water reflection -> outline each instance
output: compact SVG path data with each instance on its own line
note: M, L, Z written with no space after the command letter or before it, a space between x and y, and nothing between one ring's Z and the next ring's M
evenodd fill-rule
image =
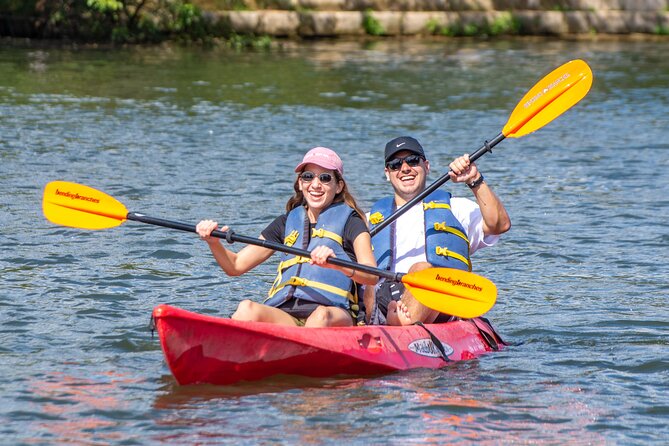
M67 103L73 99L61 95L63 89L39 74L47 72L56 77L72 77L67 92L81 101L88 99L93 107L123 108L123 99L155 101L145 105L160 108L167 114L171 113L170 103L192 108L192 112L219 104L244 104L251 107L296 105L329 107L342 106L357 108L392 109L409 106L425 107L429 110L499 108L520 97L524 91L543 75L570 59L581 58L592 61L595 78L602 76L608 81L600 85L607 92L615 93L615 83L624 88L662 86L662 79L652 75L635 76L637 72L655 72L667 67L663 43L648 43L608 42L523 41L517 40L485 42L456 40L427 42L384 41L367 44L356 42L308 42L298 45L287 44L280 50L266 54L262 58L221 50L135 48L103 53L93 48L70 52L45 49L29 53L9 49L6 54L16 54L7 67L12 72L20 70L26 62L38 76L28 80L9 75L3 86L12 88L8 98L19 100L21 93L30 91L40 102ZM635 54L636 49L644 52L645 58L629 65L627 56ZM491 72L500 88L487 88ZM382 66L383 78L374 75Z
M52 372L39 379L32 379L29 383L30 394L28 398L34 408L30 413L30 418L38 420L31 422L30 431L33 435L25 438L27 442L41 443L47 437L51 443L67 443L72 441L93 444L104 442L116 442L130 439L134 435L117 428L124 424L121 414L129 408L128 400L120 399L124 392L121 388L137 384L137 380L115 372L101 372L94 378L77 377L60 372Z

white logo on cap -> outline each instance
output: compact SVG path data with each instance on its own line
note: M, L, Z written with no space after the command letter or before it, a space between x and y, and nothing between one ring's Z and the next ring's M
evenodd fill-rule
M405 144L407 142L402 142L398 144L397 143L396 148L398 148Z

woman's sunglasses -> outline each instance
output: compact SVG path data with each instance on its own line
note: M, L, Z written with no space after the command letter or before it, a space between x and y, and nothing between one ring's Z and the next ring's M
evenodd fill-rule
M317 177L322 184L327 184L332 181L333 177L330 173L321 173L320 175L316 176L313 172L306 171L301 173L299 177L301 181L306 183L310 183Z
M418 166L423 158L418 155L409 155L402 158L395 158L387 162L386 161L386 166L389 170L394 171L399 170L402 166L405 161L409 167L414 167Z

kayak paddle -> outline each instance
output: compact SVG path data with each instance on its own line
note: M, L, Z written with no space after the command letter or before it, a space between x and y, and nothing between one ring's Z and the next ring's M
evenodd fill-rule
M588 93L593 81L592 71L585 61L576 59L564 64L547 75L528 91L514 109L502 131L494 138L470 155L470 161L475 161L507 137L518 138L535 131L552 121L577 103ZM448 171L418 195L406 203L369 231L372 236L379 232L398 218L416 204L440 187L450 179Z
M403 283L416 299L424 305L437 311L463 318L474 318L487 312L495 303L497 294L496 286L488 279L466 271L443 268L431 268L408 274L395 273L337 258L329 258L328 263L365 272L394 281ZM129 220L195 233L197 226L148 216L138 213L128 212L125 206L114 198L93 188L72 182L54 181L46 185L43 196L43 212L46 218L53 223L70 227L94 230L115 227ZM253 245L309 258L311 252L281 244L236 234L232 231L222 231L214 230L211 235L218 238L224 239L230 243L237 242Z

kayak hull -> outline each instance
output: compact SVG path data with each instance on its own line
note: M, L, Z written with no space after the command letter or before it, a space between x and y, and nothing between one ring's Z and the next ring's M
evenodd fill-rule
M319 328L292 327L258 322L245 322L199 314L168 305L160 305L153 310L153 318L167 364L178 383L182 385L201 383L220 385L232 384L239 381L253 381L280 374L322 377L341 375L372 375L416 368L441 368L454 361L468 360L497 349L502 343L488 324L480 319L401 327L377 326ZM440 340L448 359L444 359L431 340L428 330Z

